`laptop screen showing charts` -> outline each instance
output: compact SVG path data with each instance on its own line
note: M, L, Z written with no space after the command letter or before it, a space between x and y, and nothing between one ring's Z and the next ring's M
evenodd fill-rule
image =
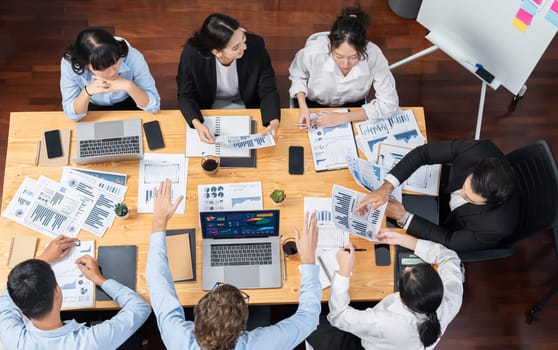
M203 290L210 290L218 282L228 283L240 288L276 288L281 286L279 255L279 210L256 210L252 211L200 212L200 219L203 240L202 245L203 274L202 283Z

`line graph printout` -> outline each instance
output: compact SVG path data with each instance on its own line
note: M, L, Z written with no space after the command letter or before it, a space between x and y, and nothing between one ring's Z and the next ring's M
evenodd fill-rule
M41 233L49 237L54 238L61 234L63 234L74 237L78 234L80 228L74 228L70 227L73 218L79 207L79 200L59 190L58 186L53 186L49 183L44 184L30 178L26 177L3 213L5 217Z
M63 298L62 305L62 309L70 309L94 306L95 300L95 287L94 283L86 278L81 272L74 261L85 255L89 255L95 258L95 241L91 240L86 241L80 241L78 245L72 248L70 252L67 256L51 265L56 277L57 282L61 289Z
M171 201L173 202L182 194L185 198L187 182L188 159L182 154L145 153L139 165L140 169L139 173L138 190L138 203L137 207L138 213L153 213L153 190L159 187L161 183L168 178L171 182ZM182 214L185 212L185 199L179 205L176 212Z
M357 144L369 160L375 162L378 157L379 148L381 143L387 143L409 148L413 148L421 145L425 143L425 139L421 133L412 110L409 109L383 120L373 123L367 122L357 123L357 129L359 133L356 138Z
M321 128L314 125L308 131L309 140L311 147L316 172L322 171L341 169L347 167L346 160L347 154L357 156L357 151L351 122L334 127Z
M436 196L438 195L441 165L437 164L435 165L425 165L417 169L403 184L403 189L427 195ZM386 144L382 144L379 150L378 164L379 164L389 169L393 168L411 149L394 145Z
M198 185L198 210L201 212L212 211L263 210L262 187L261 182L246 182L244 183L235 183Z
M273 146L276 144L274 139L272 135L268 134L265 135L261 134L250 134L252 135L238 136L219 136L215 138L215 142L222 145L226 147L231 147L235 149L256 149L268 147Z

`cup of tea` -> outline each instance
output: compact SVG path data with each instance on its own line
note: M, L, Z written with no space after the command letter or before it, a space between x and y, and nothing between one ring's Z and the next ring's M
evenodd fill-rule
M211 175L216 173L219 167L220 162L220 158L218 156L210 155L204 155L201 160L201 166L202 168L206 173Z

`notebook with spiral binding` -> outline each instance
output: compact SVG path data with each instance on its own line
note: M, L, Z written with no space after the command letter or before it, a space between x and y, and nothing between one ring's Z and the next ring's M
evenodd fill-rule
M200 157L204 155L214 155L222 157L250 157L250 149L240 149L229 147L224 147L219 144L211 144L205 143L200 140L196 129L186 126L186 157ZM204 124L212 132L214 136L242 136L250 134L250 116L210 116L204 118Z

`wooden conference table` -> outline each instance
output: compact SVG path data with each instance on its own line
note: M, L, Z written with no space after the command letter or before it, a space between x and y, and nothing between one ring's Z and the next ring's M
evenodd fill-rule
M277 146L257 150L257 168L220 169L213 177L202 172L199 158L189 158L185 215L176 214L169 222L168 229L196 228L197 282L176 283L176 290L182 305L193 306L206 293L201 288L201 235L199 226L197 188L199 184L204 184L261 181L264 209L276 209L269 196L273 189L280 188L286 191L287 197L283 206L277 207L281 212L280 230L282 235L292 237L293 227L301 228L303 220L304 197L329 197L334 183L363 192L346 169L316 173L307 134L289 124L298 122L298 109L281 109L282 121L276 140ZM5 209L26 176L37 180L41 174L58 181L62 174L62 166L35 166L34 161L37 145L43 131L53 129L72 129L72 141L70 158L74 156L76 148L75 123L66 118L62 112L13 112L10 117L9 134L1 210ZM138 161L92 164L84 167L98 170L124 173L128 175L128 189L125 199L131 210L128 220L116 220L101 239L83 229L78 236L81 240L95 240L97 247L107 245L134 245L138 246L137 267L137 293L149 300L145 272L151 230L152 214L136 214L139 168ZM393 247L391 247L392 265L383 267L376 266L372 242L351 235L351 240L360 248L365 248L366 252L358 252L351 282L350 294L353 301L370 301L379 300L393 292ZM153 152L160 153L184 153L186 124L179 110L164 110L154 115L141 111L121 111L91 112L81 121L101 121L140 117L143 122L159 119L166 147ZM300 285L299 256L287 257L287 278L280 289L248 290L251 304L264 304L297 303ZM4 217L0 217L0 282L4 287L10 268L7 263L12 236L39 236L38 256L51 239ZM288 148L292 145L304 146L304 175L288 175ZM260 110L205 110L203 115L249 115L258 122L258 132L262 131ZM421 132L426 136L423 108L413 107ZM115 308L115 302L98 301L95 308ZM322 300L327 301L330 288L324 290ZM144 136L144 150L149 152L146 141Z

